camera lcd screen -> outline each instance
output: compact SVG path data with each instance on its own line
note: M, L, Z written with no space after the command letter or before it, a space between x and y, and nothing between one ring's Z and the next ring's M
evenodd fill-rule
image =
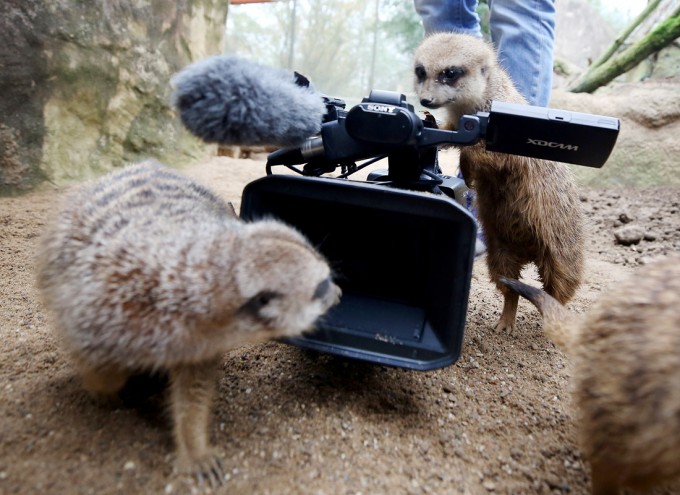
M343 291L341 302L322 318L316 331L298 339L290 339L296 344L367 360L423 369L441 366L455 361L460 351L467 304L475 239L475 224L470 215L455 202L443 196L344 180L277 176L269 176L250 184L244 191L241 216L248 220L272 216L298 228L326 257L334 270L336 281Z

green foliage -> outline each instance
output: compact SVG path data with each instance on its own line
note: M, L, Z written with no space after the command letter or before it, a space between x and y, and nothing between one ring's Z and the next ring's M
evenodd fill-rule
M602 1L603 0L588 0L588 2L597 12L601 14L603 20L616 31L622 30L630 20L630 13L620 8L606 7Z
M286 41L286 28L288 21L288 2L276 2L268 5L266 14L257 11L261 10L260 5L246 6L231 6L228 14L225 47L227 52L237 52L245 57L250 57L258 59L266 63L274 63L281 58L282 43ZM264 15L267 16L267 23L262 22ZM256 11L253 7L258 7Z
M489 26L490 11L488 3L488 0L480 0L477 7L476 11L480 19L480 27L483 35L485 39L490 40L490 24Z
M371 88L407 92L411 90L411 59L413 51L423 36L422 25L411 1L395 0L339 0L331 2L324 0L290 0L263 4L247 5L231 5L228 16L225 48L228 53L238 53L266 64L294 69L308 76L319 91L335 96L357 98L364 97ZM376 18L376 1L379 7Z
M383 0L381 3L381 15L385 20L381 21L380 27L389 39L394 39L399 48L412 54L424 36L424 31L421 20L416 11L412 1L394 0Z
M632 69L642 61L670 44L680 37L680 8L678 8L666 19L660 23L650 32L637 42L621 52L593 67L567 89L573 92L592 92L598 88L607 84L620 75Z

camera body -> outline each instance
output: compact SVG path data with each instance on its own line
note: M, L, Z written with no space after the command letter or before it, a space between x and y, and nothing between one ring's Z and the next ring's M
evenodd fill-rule
M241 215L246 221L273 216L299 229L327 258L336 271L336 281L344 292L340 302L318 322L316 329L300 337L287 339L288 343L311 349L382 364L422 370L440 368L454 363L461 353L476 240L476 221L461 203L467 189L461 179L444 175L438 164L438 145L447 144L466 146L484 140L487 149L561 161L599 167L605 162L615 143L619 128L618 119L493 101L491 111L461 117L457 131L440 130L431 119L420 119L403 94L375 90L347 112L343 100L325 97L327 112L320 132L299 148L277 150L268 156L267 176L248 184L243 192ZM380 159L387 159L388 169L371 173L367 180L349 180L351 174ZM274 166L285 166L299 175L273 174ZM339 168L340 174L328 177Z

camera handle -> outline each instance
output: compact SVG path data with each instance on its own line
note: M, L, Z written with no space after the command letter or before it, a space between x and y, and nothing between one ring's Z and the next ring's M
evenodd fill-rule
M379 169L371 172L367 178L367 182L381 183L398 188L425 191L436 194L442 194L453 199L461 205L465 205L465 193L469 190L463 179L444 175L438 163L438 151L436 147L420 149L417 153L401 152L397 154L388 155L389 169Z
M442 183L441 172L437 162L437 146L441 144L470 145L477 143L485 133L489 114L465 115L461 117L457 131L439 130L434 122L418 117L403 95L387 91L373 90L368 98L345 112L343 100L326 98L328 114L318 135L310 138L299 147L276 150L268 156L266 174L271 175L273 166L283 165L302 175L317 176L334 172L339 165L343 170L343 178L380 159L388 158L389 171L372 174L371 180L389 183L395 187L440 192L435 188ZM359 166L355 165L358 160L370 160ZM304 164L302 170L294 166Z
M403 94L387 91L373 90L367 98L346 112L343 100L325 97L328 111L318 135L309 139L298 148L288 148L275 151L268 156L266 172L270 176L274 165L284 165L302 175L318 177L342 167L342 179L380 159L388 158L389 170L371 173L369 180L398 188L420 190L445 194L459 201L467 189L459 180L443 176L437 161L437 146L442 145L467 146L477 144L483 137L486 150L601 168L607 159L616 141L620 125L618 119L574 112L493 101L490 111L461 116L456 131L439 129L428 119L420 119ZM368 160L357 166L356 161ZM294 166L304 164L302 170Z
M310 138L299 147L280 149L268 154L267 173L271 174L271 166L283 165L289 167L306 163L304 172L294 169L303 175L320 175L334 171L338 165L379 157L392 156L396 157L410 154L412 159L423 150L434 149L440 144L473 145L484 136L489 114L465 115L459 120L458 132L433 128L432 124L417 117L411 107L407 108L388 105L379 105L369 101L360 103L347 112L341 110L337 111L337 118L323 123L319 135Z

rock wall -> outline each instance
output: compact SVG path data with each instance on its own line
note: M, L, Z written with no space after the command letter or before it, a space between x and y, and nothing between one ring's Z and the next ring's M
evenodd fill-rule
M172 74L191 62L222 51L228 0L95 0L88 2L77 0L1 0L0 5L0 194L12 194L28 189L46 179L59 184L92 176L143 157L153 156L172 164L206 150L184 130L169 104L171 91L169 81Z
M599 89L593 94L553 91L550 107L616 117L621 120L621 128L616 145L607 163L600 169L590 169L583 167L573 166L581 183L589 185L662 186L680 186L680 98L680 77L631 83L615 84Z

